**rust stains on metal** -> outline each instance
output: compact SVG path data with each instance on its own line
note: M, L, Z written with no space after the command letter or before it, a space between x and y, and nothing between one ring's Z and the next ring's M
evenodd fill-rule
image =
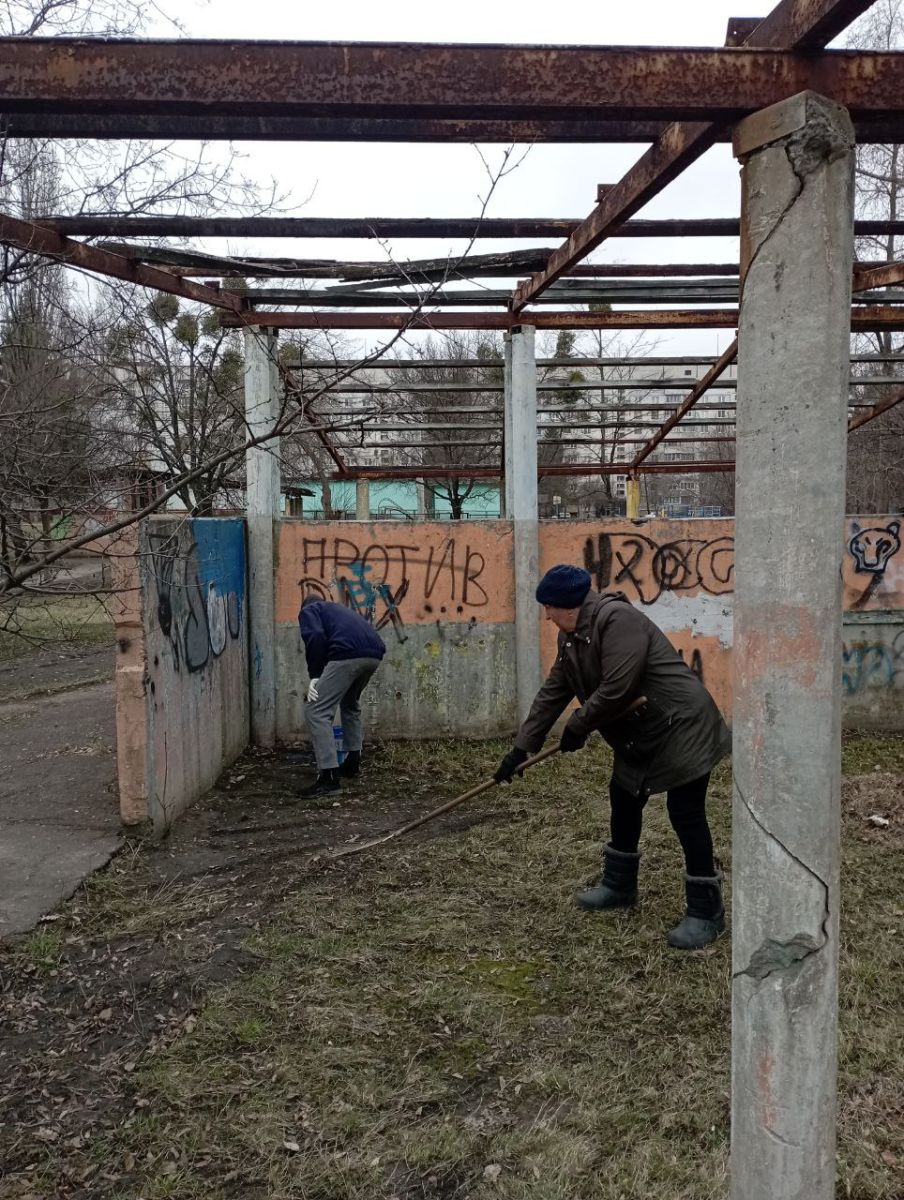
M274 328L324 329L490 329L505 330L525 324L544 329L636 329L735 328L738 320L737 308L714 310L625 310L601 312L560 311L532 312L516 316L508 312L431 312L409 313L355 312L275 312L252 310L223 316L223 325L230 327L253 325Z
M693 387L674 413L664 422L660 428L646 443L636 455L631 465L631 471L636 470L697 403L712 385L736 359L738 351L738 342L736 337L719 358Z

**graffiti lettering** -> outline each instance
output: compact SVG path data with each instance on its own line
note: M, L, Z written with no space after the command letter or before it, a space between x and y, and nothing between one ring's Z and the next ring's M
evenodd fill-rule
M584 567L591 573L597 590L624 589L631 600L646 605L654 604L664 592L701 590L714 595L728 594L733 590L734 539L727 535L712 540L680 539L661 544L641 534L601 532L595 539L587 538L584 548Z
M900 631L891 644L881 643L855 642L843 645L842 664L842 682L846 695L855 695L872 688L904 688L904 631Z
M170 646L175 670L200 671L209 661L222 656L230 639L237 640L240 634L245 591L244 539L233 527L228 529L213 521L189 520L172 534L149 532L149 564L155 581L157 598L156 614L159 627Z
M302 577L298 582L302 598L312 595L342 603L358 612L379 630L391 625L399 641L405 640L403 607L419 605L423 613L440 617L453 610L459 617L467 609L478 609L489 604L488 589L482 581L487 565L486 555L467 542L462 546L449 537L423 547L408 543L380 542L361 547L345 537L302 539Z

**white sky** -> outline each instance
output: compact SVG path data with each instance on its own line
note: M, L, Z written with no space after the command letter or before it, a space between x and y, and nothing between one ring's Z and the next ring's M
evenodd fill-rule
M694 45L722 46L729 16L766 14L773 5L769 0L684 0L638 0L616 3L612 0L445 0L327 0L268 0L264 5L242 0L183 0L178 14L188 36L211 38L388 41ZM488 179L474 146L329 143L238 143L245 173L265 181L273 176L298 207L286 211L312 216L399 216L468 217L477 214ZM615 182L646 147L626 145L536 145L520 167L498 184L486 216L584 217L594 206L597 183ZM657 197L639 215L654 217L725 217L739 213L738 169L728 146L716 146ZM737 261L738 245L732 238L659 240L637 239L604 242L589 262ZM355 259L384 257L385 251L371 241L267 239L248 244L208 240L210 250ZM659 334L657 353L718 353L732 335L732 330ZM416 258L460 252L465 243L408 238L391 244L393 258ZM527 241L481 239L474 252L556 244L550 239ZM499 163L502 147L482 148L490 163ZM170 36L163 25L148 32Z

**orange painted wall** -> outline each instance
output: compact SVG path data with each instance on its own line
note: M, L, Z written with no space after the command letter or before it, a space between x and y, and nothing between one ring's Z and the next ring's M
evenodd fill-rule
M276 623L294 623L304 594L312 593L372 612L378 628L398 620L407 625L455 622L507 623L514 621L512 538L510 522L434 522L320 523L286 520L279 524L278 563L276 582Z
M675 647L703 680L724 712L730 712L732 600L734 564L734 523L732 519L634 522L622 519L584 522L542 522L540 536L540 568L542 572L559 563L572 563L586 567L597 590L620 590L664 630ZM545 669L551 664L555 651L555 628L547 622L542 622L541 645Z
M348 522L316 523L288 520L280 523L275 613L279 624L294 624L302 596L310 591L370 611L377 626L452 623L505 624L514 621L512 537L510 522ZM733 624L734 522L729 518L716 520L547 522L540 523L540 571L562 562L586 566L599 590L621 590L666 632L672 643L704 681L725 713L731 712L731 651ZM904 555L900 518L893 516L849 517L839 535L839 556L843 572L845 609L851 614L904 609ZM552 662L556 631L541 621L541 652L545 669Z

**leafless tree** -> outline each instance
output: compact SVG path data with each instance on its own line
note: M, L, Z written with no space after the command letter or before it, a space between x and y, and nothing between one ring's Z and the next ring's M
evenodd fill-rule
M894 511L904 506L904 407L896 407L849 435L847 511L864 513ZM904 144L858 146L856 153L856 207L858 218L900 220L904 211ZM899 49L904 41L904 13L901 0L877 0L853 29L847 44L853 48L868 50ZM864 386L853 390L856 398L874 404L904 386L904 363L881 364L861 364L857 373L901 377L901 381L885 386ZM890 261L900 256L901 238L890 235L857 238L857 259ZM904 342L899 334L878 333L854 337L854 346L861 352L889 354L901 352Z

